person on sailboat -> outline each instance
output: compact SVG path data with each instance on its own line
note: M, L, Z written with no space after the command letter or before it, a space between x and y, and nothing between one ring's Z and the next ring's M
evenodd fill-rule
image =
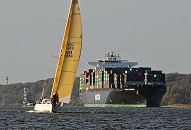
M52 96L51 101L51 102L53 106L57 106L58 102L59 102L58 99L58 94L56 93Z

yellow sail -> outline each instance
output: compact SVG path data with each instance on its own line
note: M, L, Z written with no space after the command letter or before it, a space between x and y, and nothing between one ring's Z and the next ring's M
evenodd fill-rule
M59 102L68 103L70 102L71 95L75 78L78 65L81 53L82 41L82 24L79 6L78 0L72 0L70 8L66 27L63 42L61 48L60 54L59 56L57 68L54 81L52 90L51 97L53 97L53 95L57 95L58 100Z

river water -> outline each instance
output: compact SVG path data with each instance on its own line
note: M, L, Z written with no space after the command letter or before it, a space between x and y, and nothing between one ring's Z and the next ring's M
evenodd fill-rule
M72 108L65 108L64 113L38 113L33 111L32 112L33 108L25 108L20 106L12 105L7 106L0 106L0 129L53 129L67 129L74 130L78 129L101 130L101 129L106 130L110 130L115 129L119 130L128 129L178 129L176 130L183 129L191 129L191 109L187 108L121 108L123 107L117 108L112 107L96 108L78 107Z

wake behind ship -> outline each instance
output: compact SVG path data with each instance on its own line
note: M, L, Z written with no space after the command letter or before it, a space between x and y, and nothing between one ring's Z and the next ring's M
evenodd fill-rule
M165 80L165 74L160 71L151 70L151 68L147 67L134 67L138 65L138 62L130 62L127 60L121 60L120 56L115 55L113 52L105 55L105 60L98 60L98 62L89 62L88 64L93 66L96 68L87 70L89 71L84 71L80 76L80 92L81 98L85 104L146 104L147 107L159 107L161 102L162 98L166 91Z

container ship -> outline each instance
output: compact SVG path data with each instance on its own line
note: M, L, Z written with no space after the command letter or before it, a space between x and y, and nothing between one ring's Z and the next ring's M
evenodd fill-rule
M161 71L151 70L151 67L138 67L138 62L130 62L127 60L121 60L120 56L115 54L112 52L105 55L105 60L98 60L98 62L89 62L87 63L95 68L87 70L89 71L84 71L80 76L80 94L82 101L86 104L144 104L148 107L159 107L161 102L162 98L166 91L165 80L165 74Z

